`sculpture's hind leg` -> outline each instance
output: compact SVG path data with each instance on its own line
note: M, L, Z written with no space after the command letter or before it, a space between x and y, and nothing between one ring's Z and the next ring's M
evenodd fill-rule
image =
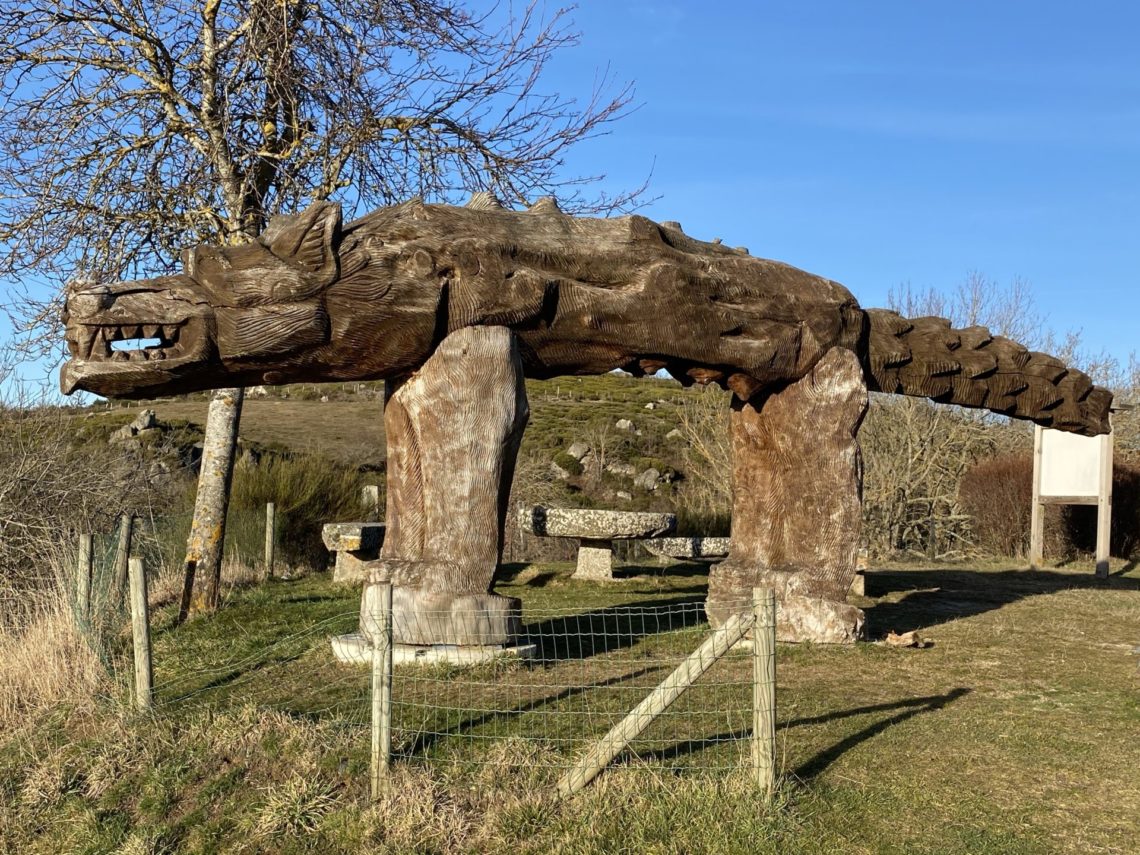
M807 376L772 393L762 393L747 403L734 397L731 426L734 466L732 538L729 559L711 569L707 607L710 620L719 624L731 614L749 610L753 586L775 587L778 600L778 636L789 641L851 642L861 633L863 612L843 602L854 578L861 525L861 460L856 435L868 405L863 369L852 351L834 347Z
M404 381L389 386L385 409L388 456L387 533L379 561L370 563L371 580L394 583L393 610L395 641L414 644L498 644L508 641L518 628L518 601L489 593L501 552L505 516L515 460L528 415L521 360L513 333L504 327L468 327L449 334L420 369Z

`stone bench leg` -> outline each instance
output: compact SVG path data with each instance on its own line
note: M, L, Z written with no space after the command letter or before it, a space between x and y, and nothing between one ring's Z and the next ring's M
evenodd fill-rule
M734 397L730 423L734 465L734 498L730 556L711 570L706 610L713 624L721 623L734 613L750 610L753 586L773 587L779 600L777 633L780 640L851 643L862 633L863 611L844 602L855 576L857 551L860 537L862 468L857 432L867 408L867 391L860 362L850 350L833 348L806 377L770 395L762 395L746 403Z
M607 540L592 540L582 539L578 550L576 570L572 576L573 579L596 581L603 580L613 580L613 561L612 542Z

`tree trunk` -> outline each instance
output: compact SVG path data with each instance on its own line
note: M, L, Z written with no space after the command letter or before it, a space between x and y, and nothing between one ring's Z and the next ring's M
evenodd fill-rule
M185 577L180 620L191 611L214 611L219 604L222 562L226 519L244 391L243 387L216 390L209 406L194 514L184 564ZM195 592L195 576L199 582Z

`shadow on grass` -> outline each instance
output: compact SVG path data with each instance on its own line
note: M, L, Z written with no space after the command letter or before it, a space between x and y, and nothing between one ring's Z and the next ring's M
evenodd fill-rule
M997 609L1026 598L1072 589L1106 589L1140 591L1140 579L1113 577L1098 580L1092 573L1082 574L1027 570L1012 570L993 572L935 568L923 570L875 570L868 573L865 579L867 597L881 597L894 592L906 592L899 602L879 602L866 608L866 629L869 639L881 638L892 630L899 633L919 629Z
M846 752L894 725L923 713L936 711L970 692L969 688L959 687L944 694L904 699L893 702L857 707L776 724L778 730L821 724L850 717L896 711L896 714L876 722L846 737L834 745L822 751L793 771L793 775L803 780L817 776ZM674 761L716 747L724 742L750 740L752 735L751 727L719 733L699 739L683 741L664 749L651 752L623 752L615 762L628 762L634 759L661 762Z
M694 627L707 623L704 608L704 598L691 596L660 600L649 600L607 607L574 615L562 615L524 626L520 643L537 645L536 658L543 662L583 659L631 647L647 637L666 632Z

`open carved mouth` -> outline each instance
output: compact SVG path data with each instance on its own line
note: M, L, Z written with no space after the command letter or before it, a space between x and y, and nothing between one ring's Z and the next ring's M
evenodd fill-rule
M76 340L68 339L69 350L74 358L93 362L136 363L159 361L191 355L189 343L196 337L187 335L187 322L169 324L81 324L76 326Z

